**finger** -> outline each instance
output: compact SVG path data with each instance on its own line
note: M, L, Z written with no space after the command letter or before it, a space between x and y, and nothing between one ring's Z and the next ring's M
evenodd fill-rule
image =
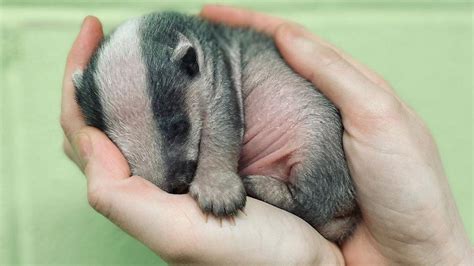
M83 158L84 171L88 182L88 199L91 206L131 235L140 240L153 250L158 251L158 254L167 257L173 256L176 246L187 242L186 237L191 233L184 231L193 227L189 222L202 220L199 207L190 196L174 195L166 193L150 182L138 176L130 176L130 170L125 159L119 150L104 133L94 127L83 127L75 136L72 147L78 147L77 153L79 158Z
M75 162L76 160L76 155L75 155L71 145L69 141L65 136L63 139L63 151L67 156L69 159Z
M84 169L84 161L76 151L76 150L80 149L78 147L74 147L66 136L64 136L63 141L63 151L71 161L73 161L80 169L82 172Z
M200 15L205 18L215 22L222 23L232 26L250 27L273 36L277 28L281 25L288 22L282 19L256 12L244 9L218 5L207 5L203 7ZM315 35L310 36L313 40L324 44L332 48L343 58L351 64L374 83L387 90L387 91L391 91L390 86L380 75L363 64L357 61L351 56L324 40Z
M388 82L383 79L380 75L368 67L364 64L356 60L350 55L345 52L334 45L322 39L318 36L313 34L306 34L307 37L315 42L318 42L331 48L345 60L347 61L355 68L368 78L370 81L379 86L388 92L393 92ZM301 27L301 31L305 29Z
M200 16L205 18L214 22L223 23L232 26L246 27L250 27L262 32L264 32L270 35L273 35L275 31L281 24L285 23L285 20L271 16L248 10L244 9L225 6L219 5L205 5L201 11Z
M63 85L61 111L61 124L66 135L69 138L85 124L79 108L75 100L75 90L72 81L72 73L78 69L83 69L86 65L103 36L102 27L100 21L94 17L89 16L85 18L80 31L74 43L73 44L68 56L63 81Z
M93 127L86 126L76 133L72 141L72 146L79 159L85 173L88 179L89 188L97 189L99 186L106 185L112 185L112 182L130 177L130 169L125 158L115 144L101 131Z
M92 127L85 126L75 133L71 141L72 153L76 163L86 175L88 187L88 199L91 206L106 217L116 216L117 214L113 212L111 207L113 202L113 198L116 188L121 181L130 177L130 170L126 160L119 150L104 133L97 129Z
M275 34L276 43L282 55L292 68L312 82L338 107L346 118L360 113L369 111L376 112L381 105L393 100L391 95L374 83L365 75L349 62L330 46L317 40L310 38L311 34L303 29L289 24L284 24L278 28Z

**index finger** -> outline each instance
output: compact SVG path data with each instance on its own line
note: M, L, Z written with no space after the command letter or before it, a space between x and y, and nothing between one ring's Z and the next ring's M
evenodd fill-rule
M223 23L231 26L250 27L273 36L273 35L278 27L286 22L285 20L256 12L249 10L218 5L205 5L201 11L200 16L215 22Z
M205 5L199 15L214 22L223 23L230 26L249 27L261 32L268 34L274 38L278 28L284 24L293 24L285 20L253 11L244 9L218 5ZM389 85L381 76L343 51L339 49L332 44L322 39L315 35L312 36L313 41L323 44L329 47L353 66L367 78L372 82L379 86L391 94L394 94Z

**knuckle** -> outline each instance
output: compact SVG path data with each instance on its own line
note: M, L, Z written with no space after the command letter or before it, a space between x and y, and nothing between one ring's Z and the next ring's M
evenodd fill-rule
M66 132L66 131L68 127L68 119L65 114L61 114L59 120L61 126L64 132Z
M333 49L325 45L321 45L321 46L318 50L318 59L323 66L328 67L335 65L339 63L343 62L342 57Z
M96 210L98 210L100 205L100 189L94 188L89 188L87 194L88 201L89 205L95 209Z
M331 48L324 45L320 45L322 46L318 49L317 54L313 57L318 59L318 64L321 69L330 69L331 71L338 70L341 68L347 67L347 64L339 54ZM319 83L321 75L317 75L316 71L311 71L308 76L309 80L313 83Z
M60 117L59 121L62 129L67 139L71 140L72 130L70 124L70 117L64 114L61 114Z
M380 92L380 93L366 100L370 101L362 107L359 107L359 113L358 111L359 116L365 117L380 118L386 118L390 117L395 116L401 113L402 103L392 95L388 93L384 92Z
M388 129L400 124L403 120L406 113L403 109L403 104L397 99L388 93L384 93L370 100L370 102L363 106L353 110L355 111L351 115L350 119L343 119L343 122L346 128L350 128L365 133L373 132L376 129Z
M100 213L102 213L106 218L110 218L110 204L109 204L104 200L104 196L106 192L105 188L101 185L89 185L87 195L88 202L91 207Z
M388 116L395 116L399 114L402 108L402 106L401 102L391 95L387 93L383 93L377 100L377 105L378 111L381 115Z
M67 158L73 159L72 156L72 152L71 147L69 141L65 138L64 137L62 146L64 154L65 154L69 157Z
M380 77L376 77L374 81L375 84L380 87L385 88L391 88L391 86L389 82L384 79Z

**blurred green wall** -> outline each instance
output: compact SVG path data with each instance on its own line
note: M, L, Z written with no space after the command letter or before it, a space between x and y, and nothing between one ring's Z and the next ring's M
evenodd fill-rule
M0 117L1 121L0 188L0 265L15 264L157 264L164 263L145 247L124 233L90 208L87 203L84 177L64 156L61 149L62 133L58 121L59 116L61 82L66 55L85 15L96 15L103 21L107 30L127 18L156 10L175 10L196 13L204 1L63 1L3 1L1 8L1 26ZM455 197L471 239L474 235L472 185L473 167L472 58L472 5L468 2L442 1L344 1L259 1L241 0L224 2L256 9L302 23L316 33L341 47L385 76L405 101L415 108L426 121L438 143Z

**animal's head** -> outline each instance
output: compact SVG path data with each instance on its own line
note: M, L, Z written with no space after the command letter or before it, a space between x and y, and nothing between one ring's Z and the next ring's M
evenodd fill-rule
M121 25L104 39L85 69L74 74L73 79L76 89L76 98L88 124L103 130L122 151L129 163L133 174L142 176L168 192L177 193L185 192L195 173L198 159L202 121L201 117L202 93L209 87L208 76L205 72L204 53L196 37L186 25L192 18L174 14L153 14L147 16L130 20Z

